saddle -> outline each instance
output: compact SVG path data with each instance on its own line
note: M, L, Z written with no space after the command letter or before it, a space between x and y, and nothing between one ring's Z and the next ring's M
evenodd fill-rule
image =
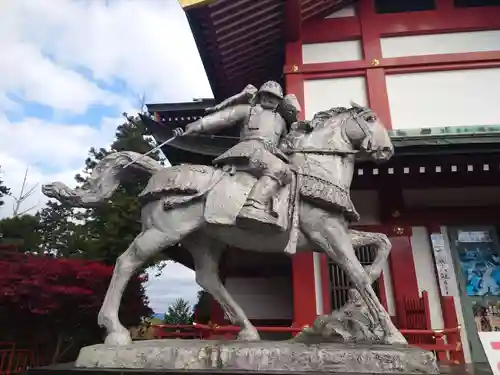
M246 202L250 192L258 179L245 171L236 171L233 173L226 173L214 187L208 192L205 205L204 218L206 223L210 224L226 226L238 226L238 215ZM291 186L287 185L279 190L278 194L273 198L272 207L273 212L277 215L276 225L270 228L268 224L262 224L262 230L266 232L272 231L277 233L289 231L290 227L290 219L294 201Z

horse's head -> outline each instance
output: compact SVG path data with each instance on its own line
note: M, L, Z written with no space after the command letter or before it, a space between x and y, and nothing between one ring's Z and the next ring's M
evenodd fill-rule
M321 138L322 146L326 148L357 152L365 154L376 161L384 161L390 159L394 153L394 149L388 133L383 123L371 109L364 107L352 102L350 108L337 107L329 110L316 113L313 120L307 123L310 133L317 133Z

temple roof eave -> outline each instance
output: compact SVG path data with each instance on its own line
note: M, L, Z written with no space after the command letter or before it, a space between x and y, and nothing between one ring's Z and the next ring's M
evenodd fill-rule
M489 126L451 127L442 127L396 130L388 131L396 151L396 155L428 153L442 154L447 152L451 149L474 152L489 151L498 151L500 147L500 126L496 125ZM203 136L181 137L170 142L167 149L178 149L192 153L209 157L217 157L238 142L238 137L201 135ZM170 138L173 130L178 124L160 123L148 117L144 117L143 120L148 131L155 138L157 142L161 143Z

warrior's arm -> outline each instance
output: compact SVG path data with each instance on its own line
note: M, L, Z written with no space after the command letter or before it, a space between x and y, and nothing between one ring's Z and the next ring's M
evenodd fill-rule
M301 109L300 103L294 94L289 94L284 97L278 108L279 113L281 114L288 126L290 126L298 120Z
M202 118L194 122L187 125L184 134L186 135L196 133L213 133L226 128L231 127L243 121L249 112L249 105L236 105L205 116Z
M226 99L217 105L206 109L206 113L212 113L217 112L229 107L239 104L250 103L250 102L258 91L256 87L250 84L249 84L239 93L232 96Z

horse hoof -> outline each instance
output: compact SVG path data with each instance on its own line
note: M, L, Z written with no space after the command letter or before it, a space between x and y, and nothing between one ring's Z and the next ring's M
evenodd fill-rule
M241 330L239 334L238 335L238 340L245 341L258 341L260 340L260 336L256 330Z
M126 332L115 332L108 334L105 340L105 344L108 345L113 346L117 346L128 345L132 343L132 341L129 331L124 331Z

